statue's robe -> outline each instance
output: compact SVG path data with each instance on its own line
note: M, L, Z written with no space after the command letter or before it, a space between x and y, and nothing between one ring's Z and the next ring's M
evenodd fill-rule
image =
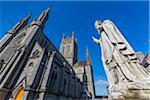
M101 32L101 37L100 42L102 53L102 61L104 65L104 68L106 72L110 86L121 82L125 82L134 81L138 79L143 79L147 77L148 75L148 71L142 66L138 63L136 54L132 48L126 40L122 35L120 31L117 28L111 21L107 20L101 24L103 28L103 29Z

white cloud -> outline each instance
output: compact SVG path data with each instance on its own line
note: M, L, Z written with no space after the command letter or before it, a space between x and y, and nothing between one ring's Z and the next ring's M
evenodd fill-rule
M96 95L107 95L108 94L107 91L108 81L104 80L99 79L101 80L97 80L96 79L95 84Z
M104 80L96 80L95 83L97 85L108 85L108 81Z

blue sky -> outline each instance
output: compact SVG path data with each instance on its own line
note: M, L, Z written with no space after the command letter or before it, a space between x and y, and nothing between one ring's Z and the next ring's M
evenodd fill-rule
M145 54L149 51L148 47L149 43L145 41L149 40L149 8L148 1L143 2L139 1L133 2L126 1L122 2L116 1L108 1L110 2L98 1L93 2L91 1L82 1L74 2L76 1L68 2L70 1L59 2L54 1L50 2L46 1L42 2L43 1L33 2L9 2L11 1L3 2L1 0L0 5L0 38L2 38L7 31L13 27L17 21L30 13L32 13L32 18L31 16L30 22L39 15L40 15L41 11L45 10L48 6L52 5L52 8L49 14L49 18L45 26L44 31L44 32L54 45L59 49L60 44L63 33L70 37L73 30L75 33L75 37L77 38L78 46L78 56L79 60L81 60L85 59L85 51L86 47L88 47L93 65L93 70L96 92L97 95L105 95L107 92L106 88L107 86L107 80L103 66L101 60L101 51L99 46L93 42L91 37L94 35L94 36L98 38L99 36L94 26L95 20L102 20L109 19L113 21L120 30L127 40L131 45L134 49L136 51L141 51Z

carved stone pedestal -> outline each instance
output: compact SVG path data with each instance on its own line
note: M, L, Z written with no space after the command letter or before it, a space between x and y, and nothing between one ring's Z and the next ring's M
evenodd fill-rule
M150 100L150 78L146 78L148 79L141 80L135 81L137 82L122 83L117 84L110 87L109 88L109 95L110 99L115 100Z

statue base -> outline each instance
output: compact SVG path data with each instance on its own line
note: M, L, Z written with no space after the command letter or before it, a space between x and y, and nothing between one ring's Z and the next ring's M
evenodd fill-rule
M121 83L114 85L110 87L109 88L109 99L112 100L150 100L150 78L145 80L140 80L133 82L125 83Z

